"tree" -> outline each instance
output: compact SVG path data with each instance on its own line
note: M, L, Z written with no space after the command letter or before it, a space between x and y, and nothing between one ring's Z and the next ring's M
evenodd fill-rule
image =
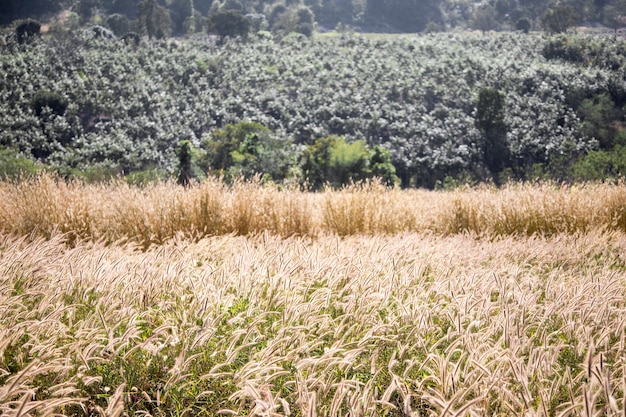
M560 4L546 11L541 18L541 23L544 30L550 33L562 33L567 31L572 26L576 24L579 19L579 15L575 9L572 6Z
M595 138L598 142L601 149L609 149L613 147L614 138L617 134L617 130L615 124L620 112L617 110L615 105L608 94L602 93L590 99L584 99L577 109L577 113L582 121L582 132L585 136Z
M626 26L626 1L621 0L618 2L613 4L609 4L604 7L602 11L601 20L604 25L614 30L617 36L617 30Z
M169 7L172 18L175 33L182 34L186 32L185 22L190 18L194 16L195 11L194 10L193 0L170 0Z
M247 37L250 29L250 22L242 13L234 10L223 10L221 9L216 12L211 14L208 19L208 31L223 38L227 36L230 37L235 37L240 36L243 38Z
M130 20L123 14L116 13L108 16L105 23L113 32L116 36L120 37L126 34L130 31Z
M188 186L193 176L193 150L191 142L188 140L184 140L179 143L177 152L178 162L178 170L177 181L179 185Z
M304 35L310 37L314 31L315 17L311 9L306 6L301 6L294 8L287 8L281 5L277 5L272 11L269 22L271 30L275 33L286 35L290 33L299 33Z
M486 6L475 10L470 23L472 28L480 30L484 33L490 30L496 29L497 25L496 16L496 12L494 8L490 6Z
M508 145L506 139L507 129L504 118L504 107L505 103L503 94L497 90L492 88L484 88L480 90L476 106L475 121L477 128L483 133L482 155L484 164L490 171L496 181L499 174L508 163L509 155Z
M233 152L239 149L241 145L248 136L253 135L263 135L269 133L269 129L262 125L257 123L244 121L234 124L227 124L223 128L215 130L210 136L202 141L201 148L204 153L199 162L200 168L207 172L217 173L224 172L234 165Z
M168 36L171 34L172 24L171 18L168 10L158 4L156 0L143 0L137 5L138 13L138 19L144 33L147 34L150 39L155 38L160 39Z
M391 161L392 157L389 151L381 146L376 145L372 149L370 155L370 165L371 175L380 179L382 183L388 186L394 186L399 184L400 180L396 173L396 169Z
M259 132L248 134L239 145L237 149L230 153L233 161L233 165L229 170L229 178L241 177L249 179L258 174L262 174L265 180L280 181L288 177L292 162L293 156L290 152L291 142L276 137L267 129L262 129Z
M369 150L364 140L358 140L348 144L343 137L339 137L332 145L329 150L329 155L327 176L327 180L332 184L337 186L347 184L351 181L360 181L370 177L371 172L369 169Z
M531 28L531 22L526 18L520 18L516 23L516 29L523 32L523 33L528 34Z
M40 34L41 24L33 19L28 19L18 24L15 30L16 37L17 41L21 44L25 43L29 41Z
M399 181L395 169L391 162L391 155L387 150L379 146L370 149L362 139L349 143L341 136L327 136L317 140L302 152L301 165L304 177L312 189L320 189L326 182L336 187L347 184L351 181L360 181L377 176L387 185L396 185Z
M100 4L99 0L79 0L75 7L73 9L80 17L82 25L89 22L92 18L96 9L97 9Z

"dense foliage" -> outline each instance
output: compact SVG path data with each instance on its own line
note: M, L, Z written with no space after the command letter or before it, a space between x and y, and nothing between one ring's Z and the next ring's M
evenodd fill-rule
M195 161L204 169L228 168L238 162L240 171L275 168L271 179L303 179L303 151L320 139L333 135L343 137L349 145L361 139L370 153L378 146L387 150L402 184L433 187L449 179L486 180L494 174L524 179L556 173L566 180L573 175L569 167L588 151L596 149L608 152L621 143L622 106L626 103L626 88L624 78L624 41L613 37L558 36L546 38L534 35L504 34L489 36L447 33L421 36L370 37L350 34L337 38L309 38L293 36L274 41L268 34L243 42L228 40L218 44L201 37L184 42L164 41L142 42L139 46L101 37L92 31L40 39L21 45L10 39L5 41L0 59L0 144L64 171L100 170L113 174L157 169L175 175L178 165L177 148L184 139L199 150ZM244 144L241 136L226 153L227 167L206 159L206 144L219 139L220 129L243 122L253 122L269 131L255 138L262 142ZM492 90L500 112L481 122L481 95ZM492 165L493 154L506 153L506 163L501 166ZM278 154L287 167L274 165ZM259 151L268 159L263 167Z
M317 28L323 31L347 25L361 31L396 32L436 31L470 27L480 30L525 30L526 26L558 33L575 24L602 24L615 30L625 26L626 3L622 0L361 0L128 0L3 0L0 4L0 24L6 24L17 19L30 17L58 23L67 20L66 12L70 12L72 21L81 25L106 24L113 30L124 28L150 36L186 35L215 25L214 17L218 14L239 26L239 22L234 21L233 13L246 18L257 29L267 29L277 33L297 32L307 34Z

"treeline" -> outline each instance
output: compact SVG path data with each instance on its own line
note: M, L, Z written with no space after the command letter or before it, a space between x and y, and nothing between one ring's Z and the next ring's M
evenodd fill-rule
M158 38L187 35L197 32L208 32L223 36L244 36L264 29L280 35L296 32L309 36L316 30L325 30L353 28L359 31L406 32L429 32L463 28L471 28L483 31L494 30L519 30L524 32L534 29L552 32L563 32L573 25L584 24L601 24L616 30L626 24L626 2L621 0L380 0L123 0L4 0L0 4L0 24L8 24L18 19L33 18L49 23L52 29L98 25L107 27L119 37L130 32L145 36Z
M258 174L277 182L299 182L318 189L325 181L336 185L380 175L390 185L400 180L402 186L433 188L467 182L548 179L572 181L618 177L626 172L626 146L623 108L626 103L626 43L612 36L572 36L442 34L378 37L351 35L335 38L286 37L278 40L266 36L212 43L204 39L143 41L140 45L104 38L89 30L58 36L29 39L23 43L7 37L0 46L0 144L5 174L37 168L32 164L42 164L63 175L94 179L123 175L136 182L177 175L181 182L210 173L231 178Z

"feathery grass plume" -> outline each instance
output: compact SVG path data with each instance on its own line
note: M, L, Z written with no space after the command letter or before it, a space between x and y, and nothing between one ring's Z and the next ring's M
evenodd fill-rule
M70 247L61 235L36 239L0 235L0 408L3 414L72 415L183 415L376 415L549 415L623 413L626 297L626 237L624 232L590 230L585 233L523 234L477 239L468 234L383 234L296 236L286 238L267 233L250 236L227 235L188 239L179 235L160 245L76 241ZM265 190L273 201L276 189Z
M230 186L215 178L183 188L171 181L136 187L119 180L100 185L65 181L45 173L21 182L0 182L0 227L2 231L18 236L28 235L49 237L56 233L63 233L70 244L82 240L103 240L110 243L120 240L137 242L145 248L181 236L195 239L223 234L253 235L267 233L283 236L316 236L329 233L344 236L359 234L393 234L412 232L444 234L470 233L483 236L576 234L594 230L626 230L626 184L585 184L561 186L551 183L525 184L509 184L499 189L487 186L446 191L403 190L386 187L376 181L350 185L338 190L327 189L320 193L307 193L296 187L281 188L272 184L263 184L258 177L250 181L238 180Z

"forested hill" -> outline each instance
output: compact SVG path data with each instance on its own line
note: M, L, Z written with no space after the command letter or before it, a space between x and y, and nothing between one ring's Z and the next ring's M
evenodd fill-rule
M548 173L563 178L614 175L621 171L624 140L622 107L626 104L625 70L626 44L616 37L457 34L319 37L289 36L279 40L266 35L244 41L228 40L219 43L203 38L182 41L144 41L139 45L99 37L89 31L19 42L6 40L0 58L0 146L65 172L85 173L94 170L126 174L152 172L175 174L183 168L190 177L211 171L250 176L259 172L276 181L307 178L315 184L344 182L377 174L394 183L396 173L405 185L433 187L446 181L463 180L477 181L505 176L525 179Z
M479 30L514 30L545 29L555 32L561 32L574 25L603 25L614 30L625 25L626 5L624 0L240 0L3 0L0 4L0 25L8 24L17 19L33 18L52 25L71 23L75 27L95 24L107 26L119 36L130 31L154 37L179 36L198 31L212 31L216 33L233 35L263 29L279 34L285 34L294 31L308 35L314 32L349 26L364 32L418 32L473 28Z

